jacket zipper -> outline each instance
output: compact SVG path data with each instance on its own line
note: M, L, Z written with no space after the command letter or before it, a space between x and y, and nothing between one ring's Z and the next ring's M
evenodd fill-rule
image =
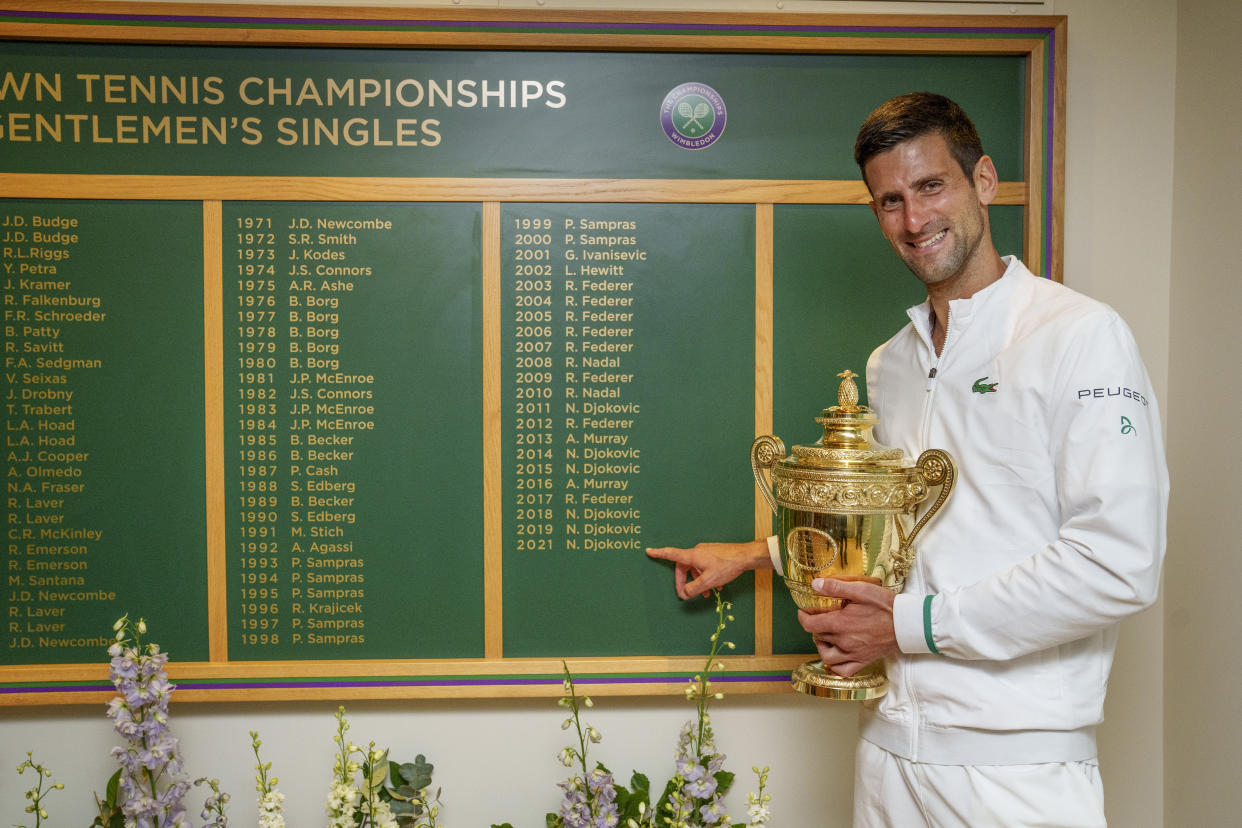
M950 309L946 315L944 345L938 355L935 351L934 341L929 337L929 346L932 352L932 366L927 376L921 426L922 442L921 448L925 449L931 445L931 424L939 366L949 342L952 315ZM910 676L911 670L909 666L903 673L905 687L911 706L911 726L909 752L914 762L919 760L919 736L921 725L921 705ZM917 575L918 586L926 588L921 558L916 555L913 569Z

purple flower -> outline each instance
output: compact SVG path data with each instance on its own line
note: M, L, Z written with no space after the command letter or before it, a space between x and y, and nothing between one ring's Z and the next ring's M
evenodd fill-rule
M127 617L117 623L117 641L108 648L111 656L110 675L119 695L108 704L107 715L113 720L115 731L125 739L126 744L113 749L112 754L123 769L119 787L122 797L121 807L127 824L141 828L191 828L182 801L191 786L189 781L181 776L182 769L179 742L168 730L168 707L175 685L169 683L165 668L169 657L153 644L143 647L139 641L130 641L131 626ZM140 635L146 631L142 621L132 629Z
M718 825L726 815L719 797L714 799L700 808L700 813L704 820L706 825L713 826Z
M696 782L702 780L706 772L705 768L689 758L684 757L678 760L676 764L678 775L688 782Z
M697 799L705 799L712 796L716 792L717 786L717 782L715 778L710 776L704 776L703 778L693 781L689 781L685 784L684 789L688 794Z

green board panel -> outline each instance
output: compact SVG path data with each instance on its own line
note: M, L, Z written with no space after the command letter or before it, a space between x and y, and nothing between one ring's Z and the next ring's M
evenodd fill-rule
M226 203L223 217L224 399L229 648L230 660L474 657L483 656L482 575L481 209L478 205Z
M915 89L935 89L959 101L974 118L1004 180L1022 180L1025 60L1018 56L952 55L830 55L530 52L126 46L0 42L1 75L0 172L32 172L367 176L855 179L852 145L858 124L882 100ZM670 91L690 82L706 85L720 97L722 135L708 147L689 152L669 139L661 125L661 108Z
M823 435L822 427L813 420L826 408L837 404L838 373L848 368L863 376L869 354L909 321L905 310L926 300L924 288L889 247L869 207L846 205L801 206L776 206L774 222L774 430L791 452L794 445L811 445ZM774 579L773 641L775 653L810 652L808 636L796 622L796 608L779 578ZM1021 207L989 207L989 217L997 247L1001 251L1020 251L1022 214ZM866 403L865 380L859 380L861 402Z
M0 279L3 283L5 484L4 590L0 591L0 613L4 620L3 664L98 662L105 659L114 621L127 611L166 631L160 642L179 659L206 659L207 649L201 207L196 203L0 200Z
M749 206L691 205L519 205L502 209L502 384L504 467L504 651L506 656L675 655L702 652L703 642L686 635L685 614L711 611L708 602L679 603L667 578L644 555L645 546L685 546L707 537L745 539L752 535L753 495L745 458L753 434L754 364L754 209ZM731 586L738 653L753 652L751 578Z

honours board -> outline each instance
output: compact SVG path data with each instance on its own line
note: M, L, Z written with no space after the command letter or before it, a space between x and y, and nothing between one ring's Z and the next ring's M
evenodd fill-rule
M967 27L923 18L837 18L819 15L566 15L369 10L349 20L293 9L99 4L106 17L0 1L0 264L3 268L5 491L0 704L94 701L107 694L105 649L116 617L141 615L171 660L183 699L557 694L564 659L580 681L614 693L670 692L699 670L713 620L707 602L678 602L669 569L645 558L644 547L751 538L770 530L746 460L755 435L776 432L790 445L816 440L815 414L834 401L837 371L863 368L868 352L899 327L922 292L879 236L851 158L853 131L868 111L894 93L934 86L972 111L1005 182L990 217L999 247L1058 272L1062 19L1030 17ZM783 589L763 573L733 583L727 680L742 692L784 690L789 669L810 650Z

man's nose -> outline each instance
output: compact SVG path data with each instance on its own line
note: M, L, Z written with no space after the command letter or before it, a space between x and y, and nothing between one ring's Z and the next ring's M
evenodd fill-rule
M922 231L927 224L929 219L928 211L921 206L917 201L908 199L905 203L903 217L905 230L911 234L916 234Z

